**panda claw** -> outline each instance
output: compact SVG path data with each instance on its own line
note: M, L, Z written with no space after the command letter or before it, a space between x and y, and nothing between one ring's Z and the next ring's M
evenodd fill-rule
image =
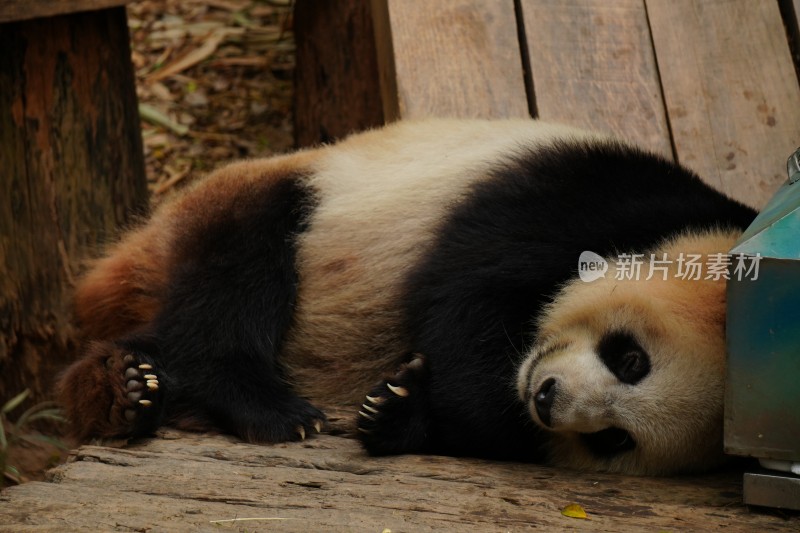
M406 365L408 369L416 371L421 370L424 366L425 361L423 354L415 353L412 360Z
M359 415L371 421L375 421L375 418L372 416L362 411L359 411Z
M305 428L301 425L302 426L297 426L296 431L299 435L301 441L304 441L306 437Z
M402 397L408 397L409 393L408 389L404 387L398 386L394 386L389 383L386 384L390 391L394 393L396 395Z
M157 380L157 376L153 374L146 374L142 377L146 380Z
M313 426L317 433L321 433L323 424L321 420L314 420L313 425Z
M148 381L146 384L148 389L152 391L156 391L158 390L158 386L157 382Z
M153 403L149 400L146 399L142 399L138 401L139 404L146 408L146 407L150 407L152 404Z
M139 365L138 364L138 369L143 370L151 370L153 369L152 365L144 363Z
M383 403L384 402L384 398L377 396L374 397L372 396L367 395L366 398L368 401L375 405L379 405Z
M378 414L379 412L378 410L373 407L370 406L365 403L363 405L362 403L362 408L369 412L373 414Z

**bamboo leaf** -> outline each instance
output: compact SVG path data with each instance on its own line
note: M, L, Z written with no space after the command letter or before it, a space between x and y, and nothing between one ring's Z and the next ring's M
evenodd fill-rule
M182 124L176 122L154 107L144 103L140 103L138 108L141 118L147 121L167 128L179 135L183 136L189 132L189 128Z
M26 435L23 435L19 438L32 444L45 443L53 446L62 450L67 450L68 448L62 441L56 438L44 435L38 434L30 434Z
M19 430L25 427L27 423L38 418L50 418L47 416L37 416L41 413L54 414L60 417L61 411L58 407L57 409L58 403L51 401L44 401L46 402L41 402L29 408L17 419L16 425ZM53 420L57 420L57 418L53 418Z
M30 393L30 389L26 389L5 403L1 411L4 415L12 411L17 407L27 398Z
M31 422L37 420L49 420L57 422L66 422L66 418L64 417L61 409L57 409L48 409L37 412L32 414L28 417L27 422Z

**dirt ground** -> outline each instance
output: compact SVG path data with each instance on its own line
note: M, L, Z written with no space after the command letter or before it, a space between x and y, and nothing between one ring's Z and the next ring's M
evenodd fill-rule
M132 55L142 116L142 128L148 179L154 201L225 162L244 157L267 156L293 148L292 121L292 100L294 64L294 48L291 0L144 0L129 4L128 10L132 44Z

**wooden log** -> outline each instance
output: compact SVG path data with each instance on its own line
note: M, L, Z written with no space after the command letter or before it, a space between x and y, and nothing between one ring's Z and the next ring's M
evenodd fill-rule
M535 104L539 118L615 134L649 148L668 157L672 157L669 133L649 31L647 16L642 2L637 0L621 0L610 2L603 0L520 0L531 72Z
M713 186L756 208L762 207L785 179L785 161L800 140L800 92L777 3L745 0L646 0L677 159L696 171Z
M74 337L70 321L70 291L88 251L113 237L118 226L129 221L133 211L145 211L147 197L140 131L124 6L112 9L0 24L0 143L0 271L0 402L27 387L33 390L32 401L52 395L52 381L57 369L73 355Z
M295 142L298 147L333 141L350 133L384 124L384 119L374 42L373 18L368 0L297 0L295 6L294 27L297 44L295 79Z
M513 1L455 0L374 0L372 4L376 33L376 47L381 75L384 114L387 120L433 116L481 118L525 117L529 115Z
M764 513L741 504L741 471L663 479L577 472L532 465L430 456L367 457L355 440L324 435L302 442L270 446L243 444L229 437L192 435L168 430L159 438L135 443L124 450L88 445L75 452L74 461L50 472L51 483L35 482L6 489L0 497L0 532L115 531L323 531L462 532L581 531L621 533L647 531L797 532L800 516ZM588 513L588 521L563 516L561 509L570 504L579 504Z

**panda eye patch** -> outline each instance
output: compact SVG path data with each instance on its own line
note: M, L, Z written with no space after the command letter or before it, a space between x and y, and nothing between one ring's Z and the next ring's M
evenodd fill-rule
M606 366L621 382L632 385L637 383L649 374L651 368L648 354L630 333L623 331L616 331L605 334L597 346L597 354Z

